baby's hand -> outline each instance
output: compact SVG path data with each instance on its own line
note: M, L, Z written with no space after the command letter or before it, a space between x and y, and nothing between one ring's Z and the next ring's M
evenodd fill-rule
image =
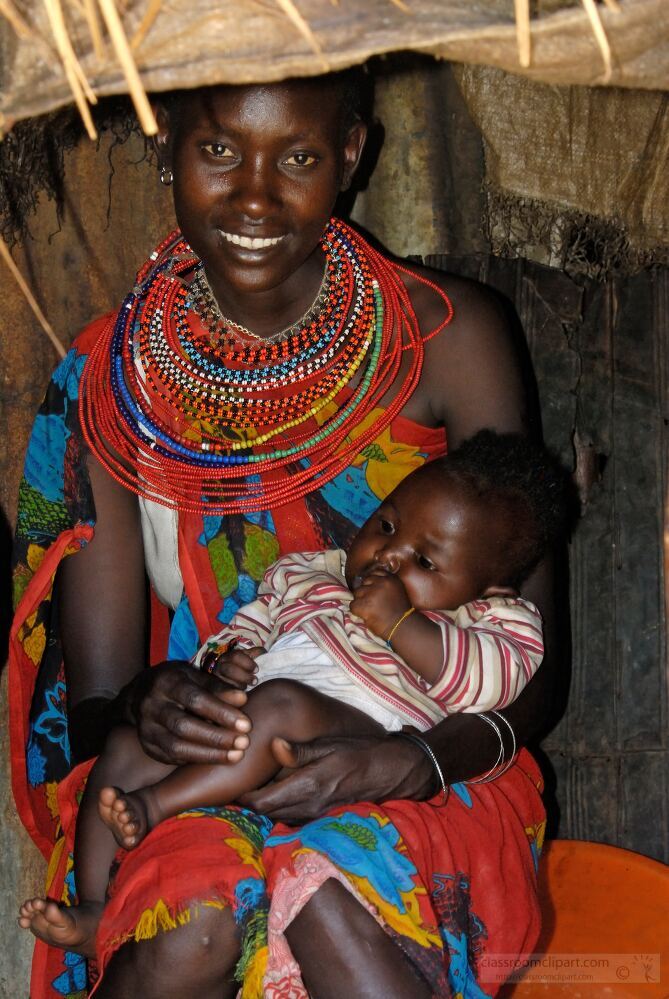
M400 616L411 607L406 591L399 577L379 567L366 574L354 591L354 598L350 605L351 612L362 619L369 630L385 640Z
M243 650L236 648L232 645L222 652L218 653L214 650L207 651L202 658L201 668L216 675L232 687L244 690L256 684L257 667L254 659L266 651L263 647L255 647Z

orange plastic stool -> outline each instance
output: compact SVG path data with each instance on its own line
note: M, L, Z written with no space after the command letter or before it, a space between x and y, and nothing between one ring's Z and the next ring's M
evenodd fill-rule
M543 928L534 953L546 955L609 957L609 967L592 970L593 982L574 980L576 975L590 973L587 968L577 971L556 969L554 982L522 981L514 986L506 986L499 995L516 999L543 999L568 997L577 999L669 999L669 867L636 853L607 845L580 841L554 840L546 843L540 864L539 889ZM547 971L553 978L553 968Z

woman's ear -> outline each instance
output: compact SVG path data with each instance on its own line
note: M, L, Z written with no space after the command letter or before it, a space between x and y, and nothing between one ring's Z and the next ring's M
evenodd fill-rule
M158 131L153 138L153 143L158 159L160 168L170 165L171 155L171 138L169 114L163 103L157 102L152 107L158 127Z
M367 137L367 125L361 121L356 121L350 128L344 145L343 154L344 163L340 191L346 191L349 187L360 161Z

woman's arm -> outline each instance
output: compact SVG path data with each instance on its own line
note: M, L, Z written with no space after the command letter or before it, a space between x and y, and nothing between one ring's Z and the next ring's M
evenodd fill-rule
M441 285L454 302L455 316L450 326L428 343L421 384L403 414L422 420L427 409L447 429L449 449L485 426L501 432L529 432L534 422L529 416L520 354L499 301L491 292L476 283L431 273L430 278ZM419 747L390 737L385 739L323 740L293 747L292 756L277 744L277 756L283 764L300 767L296 772L245 798L245 804L279 820L296 823L319 816L330 807L358 800L419 799L431 796L438 787L431 764ZM549 560L537 569L521 593L538 605L545 623L545 654L543 664L516 701L502 712L513 726L518 746L525 746L547 728L557 666L551 565ZM453 714L424 736L435 751L447 782L467 779L488 771L496 761L500 745L493 730L473 714ZM433 292L408 277L407 284L424 333L438 325L442 309ZM508 733L503 731L506 752L510 750Z
M529 412L528 388L523 379L523 368L529 369L529 362L520 355L524 346L515 342L500 302L489 290L469 282L457 282L455 288L441 280L442 285L460 305L458 319L434 341L437 357L425 368L434 381L432 394L442 408L436 414L447 427L449 450L485 426L501 432L539 432L540 414ZM525 746L536 739L548 726L558 663L554 606L553 559L546 559L523 586L520 594L538 605L544 624L544 657L541 667L516 700L502 712L513 726L518 746ZM437 755L447 781L466 779L489 770L497 757L499 746L496 733L473 715L461 714L452 716L434 728L426 738ZM507 752L511 749L506 726L501 726ZM442 376L434 380L435 370Z
M136 497L109 477L95 460L89 460L89 471L96 509L96 525L94 539L77 554L64 560L60 567L56 582L61 640L67 680L69 733L74 760L86 759L100 751L111 725L130 720L129 685L145 665L147 605L142 538Z
M230 690L216 677L201 673L186 663L169 663L147 669L147 595L139 507L135 495L117 484L94 459L88 461L96 512L95 537L84 549L62 562L56 582L61 637L67 680L69 733L73 759L78 762L99 752L111 727L121 722L136 724L146 752L165 762L225 762L235 739L251 725L238 709L247 701L244 692Z
M544 656L541 666L514 702L500 711L514 728L518 746L525 746L535 741L544 734L549 724L558 665L557 642L553 604L553 584L552 559L545 559L523 586L522 595L536 604L542 612L544 627ZM499 750L499 741L493 729L472 714L456 714L443 721L424 736L437 755L447 783L466 779L488 771L496 761ZM512 746L506 726L500 725L500 731L504 740L505 754L508 759Z

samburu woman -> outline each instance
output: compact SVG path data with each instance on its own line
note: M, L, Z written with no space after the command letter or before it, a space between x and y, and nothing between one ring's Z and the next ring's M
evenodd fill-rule
M157 107L162 180L172 183L179 228L150 257L118 314L90 324L56 372L30 442L18 522L17 613L13 634L11 683L16 793L21 814L46 855L57 841L49 870L48 894L59 902L74 898L70 855L78 790L109 729L119 720L136 724L145 751L164 763L224 762L254 737L244 713L245 695L187 663L197 646L251 598L267 566L282 552L346 546L354 532L404 475L485 425L504 432L526 430L525 397L510 337L497 302L476 283L393 263L331 216L338 193L351 183L367 132L356 110L354 74L278 84L184 92ZM62 958L38 944L33 995L74 996L86 986L85 957L97 952L100 996L235 996L241 982L244 996L393 997L495 993L484 973L485 954L529 951L539 930L533 871L543 827L539 772L526 752L497 781L455 786L446 807L435 796L439 784L431 756L409 741L370 736L313 742L283 750L281 778L244 799L244 809L198 809L162 823L115 871L98 937ZM514 753L541 728L552 674L547 662L498 726L466 714L448 718L424 738L448 782L496 773ZM522 589L551 620L545 567Z

